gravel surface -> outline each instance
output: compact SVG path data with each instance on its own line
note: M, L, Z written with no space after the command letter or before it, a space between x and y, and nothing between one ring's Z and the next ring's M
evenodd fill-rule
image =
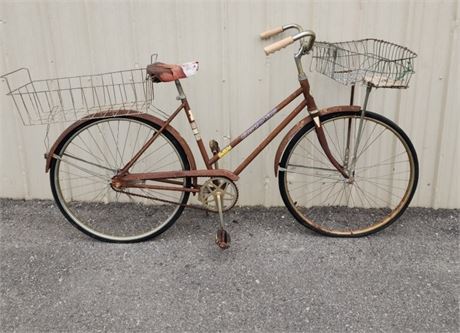
M373 236L355 239L328 238L314 233L296 223L285 208L237 208L224 215L233 241L231 248L223 252L213 243L218 220L216 215L188 209L171 229L153 241L134 244L112 244L95 241L77 230L66 221L51 201L26 201L1 199L1 245L0 332L145 332L149 331L194 332L346 332L459 332L459 210L439 210L411 208L395 224Z

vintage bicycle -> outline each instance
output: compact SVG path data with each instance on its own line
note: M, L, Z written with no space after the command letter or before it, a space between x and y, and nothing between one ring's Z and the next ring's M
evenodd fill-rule
M199 64L170 65L153 61L148 67L101 74L39 80L32 80L29 70L25 68L3 75L9 89L9 94L25 125L46 124L48 133L51 125L63 122L73 122L46 151L46 171L50 173L51 190L59 209L76 228L97 239L112 242L139 242L157 236L172 226L187 206L219 213L220 226L215 241L222 248L229 247L230 237L224 228L223 213L237 204L239 175L270 142L306 107L307 115L292 127L281 141L274 158L274 174L278 177L281 196L286 206L299 223L327 236L354 237L368 235L387 227L401 215L410 203L416 189L418 174L418 163L415 150L407 135L392 121L366 109L373 88L406 88L413 73L416 54L406 48L383 40L367 39L336 43L315 42L315 33L296 24L289 24L261 33L261 39L270 38L292 29L298 32L264 48L267 56L298 41L300 46L294 56L300 87L222 149L214 139L210 141L210 156L207 151L180 80L196 73ZM308 53L312 54L311 69L351 87L350 104L319 109L310 93L310 86L301 61ZM299 97L300 102L274 129L233 171L219 168L218 162L262 125ZM174 81L178 94L179 107L169 114L156 107L154 101L154 84ZM199 169L189 145L171 123L181 112L185 112L206 168ZM356 84L363 84L366 88L363 107L353 105ZM26 74L25 84L14 87L13 76ZM190 195L197 197L201 205L188 205Z

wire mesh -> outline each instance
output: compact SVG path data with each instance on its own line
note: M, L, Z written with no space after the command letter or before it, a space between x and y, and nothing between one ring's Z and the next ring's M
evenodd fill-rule
M311 69L323 74L345 85L356 84L361 84L370 85L374 87L395 88L407 88L412 75L415 73L414 68L414 59L417 55L407 48L402 46L385 41L376 39L364 39L360 40L335 43L321 42L315 42L312 59Z
M36 125L75 121L84 117L89 118L102 118L111 116L115 110L130 110L146 112L152 103L154 96L153 83L148 77L144 68L140 68L106 73L39 80L32 80L28 68L23 68L2 76L6 80L9 91L8 95L12 97L15 106L23 121L24 125ZM13 77L20 73L25 74L26 83L12 89ZM117 115L123 115L123 112L117 112Z

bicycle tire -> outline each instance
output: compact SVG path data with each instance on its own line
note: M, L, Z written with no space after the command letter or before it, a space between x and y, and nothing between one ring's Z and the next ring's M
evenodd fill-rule
M400 217L412 200L418 182L418 160L413 144L400 127L390 120L376 113L366 111L364 121L362 146L356 166L353 183L342 176L326 158L318 142L310 139L316 136L313 122L308 123L296 133L287 146L280 161L279 188L283 201L290 212L299 223L323 235L341 237L357 237L369 235L387 227ZM357 126L361 112L350 111L334 113L321 117L321 122L333 154L340 163L344 163L347 145L339 142L356 139ZM385 145L386 141L378 143L383 154L393 149L394 153L384 164L386 156L378 156L380 162L366 166L362 165L377 155L364 144L370 145L378 140L382 141L387 138L390 145ZM404 188L398 188L403 193L400 200L391 207L382 207L385 203L381 196L389 196L388 203L397 202L395 181L400 181ZM302 141L312 145L309 152L295 153ZM303 177L305 185L298 181L299 187L295 188L293 184ZM377 170L390 173L373 175ZM383 188L383 184L389 183L390 190ZM304 195L294 194L297 190L304 191ZM407 161L399 161L401 156L407 156ZM304 161L304 165L294 164L298 160ZM360 162L361 156L368 151L367 155ZM349 187L348 199L344 195ZM306 192L310 187L314 194ZM370 221L373 216L377 216L375 221ZM324 198L323 206L318 204ZM408 173L407 180L402 178ZM373 183L375 188L370 192ZM369 193L369 198L363 196ZM342 204L346 198L346 205ZM340 125L344 128L341 132ZM337 143L332 139L337 138ZM401 153L396 153L401 149Z
M189 192L181 192L177 205L170 205L175 207L165 221L160 222L159 226L150 229L151 217L161 216L161 206L155 206L153 200L110 192L107 197L116 197L117 201L109 202L98 198L95 203L89 202L82 199L80 203L75 199L76 203L71 207L64 197L62 185L63 181L60 177L61 166L66 165L63 169L72 167L58 159L54 158L51 164L50 173L50 181L52 193L56 203L62 213L73 226L84 233L96 239L107 242L124 243L139 242L156 237L171 227L181 214L189 197ZM107 123L111 133L114 127L109 122L118 122L118 127L122 122L126 135L123 150L123 156L126 150L131 149L134 153L144 144L137 138L146 133L145 138L152 136L149 131L156 131L160 129L160 125L147 120L126 116L98 119L93 119L83 123L72 130L62 140L56 150L57 155L62 158L73 142L80 138L82 134L91 133L91 129L97 126L101 136L105 133L99 124ZM181 170L190 170L190 164L183 148L173 135L165 129L155 142L160 140L165 145L169 144L172 151L176 153L177 161L176 166L180 166ZM78 140L80 148L75 149L90 158L94 157L98 164L110 160L106 156L97 158L96 153L91 150L93 145L99 147L98 140L91 140L90 144L83 145L83 140ZM84 209L98 217L106 222L106 227L98 226L96 221L91 221L92 217L84 218L88 221L82 221L82 216L75 216L77 208L80 215L85 214ZM114 222L125 223L124 228L128 231L132 229L132 234L121 236L108 233L114 233ZM123 166L126 161L120 153L121 149L117 145L115 154L116 158L109 161L116 164L118 157L120 158L118 165L111 165L114 170ZM139 159L138 163L148 164L151 160L141 161L148 154L153 155L159 150L151 152L147 150ZM134 229L134 225L141 225L141 220L145 225L145 231L137 233ZM135 129L134 125L138 128L136 140L134 144L132 137L127 138ZM74 189L85 186L86 182L81 179L76 179L79 183ZM184 181L184 187L191 187L191 180L188 176ZM100 178L89 174L85 176L92 182ZM91 165L86 162L83 169L88 171ZM106 147L98 149L103 155ZM74 181L73 176L69 174L70 183ZM98 133L93 129L92 138ZM116 137L122 139L122 134L118 133ZM80 160L72 160L73 165ZM97 226L89 226L89 221ZM75 174L76 167L70 170ZM82 209L77 205L88 206ZM110 182L109 175L105 181ZM147 168L146 171L155 171ZM112 132L112 138L116 139ZM87 186L95 186L93 183ZM129 155L128 160L133 155Z

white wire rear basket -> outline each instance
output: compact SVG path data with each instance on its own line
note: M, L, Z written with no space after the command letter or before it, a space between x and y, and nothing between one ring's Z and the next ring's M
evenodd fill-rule
M375 39L365 39L352 41L335 43L321 42L315 42L313 50L311 69L323 74L343 84L347 85L360 83L372 86L378 88L407 88L412 75L415 73L414 68L414 60L417 55L407 48L396 44L381 40Z
M86 75L38 80L32 80L29 70L24 67L0 77L5 79L9 90L8 96L11 96L24 125L40 125L75 121L84 117L89 118L104 118L114 114L110 111L121 110L130 110L146 112L153 101L154 94L153 83L146 73L145 68L139 68L99 74ZM15 85L21 76L21 84ZM123 115L123 112L119 113L116 115Z

